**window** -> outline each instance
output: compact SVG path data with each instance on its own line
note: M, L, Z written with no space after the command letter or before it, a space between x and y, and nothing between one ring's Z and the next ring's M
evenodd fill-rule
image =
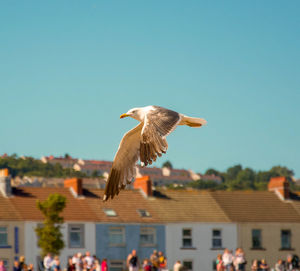
M124 262L120 260L113 260L111 261L110 262L110 266L109 270L112 271L123 271L124 269Z
M194 270L193 269L193 262L190 260L185 260L183 261L183 265L185 269L185 270L190 271Z
M140 216L143 217L150 217L150 213L146 210L143 209L139 209L137 210Z
M116 217L117 215L117 213L112 209L103 209L103 210L107 216L112 217Z
M109 230L109 244L112 246L120 246L125 244L125 231L124 227L110 227Z
M252 248L256 249L258 248L262 248L262 243L261 230L259 229L253 229L252 232Z
M155 228L147 227L141 227L140 230L140 245L143 246L151 246L155 245L156 241L156 230Z
M72 248L84 248L84 226L83 224L79 224L77 225L69 225L69 247Z
M188 247L192 247L192 230L190 229L183 229L182 232L182 245L184 248Z
M0 229L0 246L7 246L8 244L8 231L7 227L5 227L1 226Z
M281 230L281 248L284 249L291 249L291 231L289 230Z
M221 230L213 229L212 232L212 248L222 248L222 237Z

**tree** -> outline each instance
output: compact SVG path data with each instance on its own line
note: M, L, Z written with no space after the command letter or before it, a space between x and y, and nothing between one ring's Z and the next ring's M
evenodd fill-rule
M283 176L287 178L288 180L292 180L291 179L294 175L294 174L293 170L291 170L286 167L279 166L275 166L271 168L270 172L276 174L278 175L276 176Z
M220 172L212 168L210 168L206 170L205 175L210 175L221 176Z
M64 248L64 244L61 231L60 232L61 225L64 221L64 218L60 216L60 214L66 206L66 197L56 193L49 195L48 199L42 202L38 200L37 203L37 207L43 214L45 218L42 226L35 228L36 233L38 238L38 245L41 249L41 256L44 257L47 253L51 253L54 255L59 255L61 250Z
M169 161L167 161L163 163L162 167L166 167L170 169L173 169L173 166L171 162Z
M26 176L32 176L55 177L86 177L85 173L78 171L76 171L72 168L63 168L61 164L55 163L57 164L43 163L42 161L35 159L31 157L26 157L26 159L9 156L4 157L0 157L0 168L8 168L10 173L12 177L19 176L21 177Z
M97 170L94 170L91 175L91 177L95 178L98 177L98 173Z
M226 179L229 180L235 180L239 172L242 170L242 166L240 165L235 165L235 166L228 168L226 174Z

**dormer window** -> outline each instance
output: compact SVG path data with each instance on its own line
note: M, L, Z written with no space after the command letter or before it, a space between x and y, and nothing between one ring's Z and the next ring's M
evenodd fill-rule
M103 209L103 210L108 217L116 217L117 215L117 213L112 209L105 208L107 209Z
M143 209L139 209L137 210L140 216L143 217L150 217L151 216L149 212L147 210Z

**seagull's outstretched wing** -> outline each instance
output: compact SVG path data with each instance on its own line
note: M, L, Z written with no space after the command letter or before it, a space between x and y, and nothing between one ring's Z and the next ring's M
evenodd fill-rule
M142 165L146 166L156 160L157 156L160 156L167 151L168 145L166 140L166 136L170 134L178 125L181 119L181 115L177 112L160 107L154 105L153 109L147 113L142 131L142 134L140 148L140 158Z
M120 190L125 188L126 184L130 183L135 176L136 171L135 167L139 156L139 152L141 137L141 132L143 127L143 123L141 123L125 134L120 143L119 148L114 159L113 163L106 185L103 200L104 201L108 200L111 196L112 200L115 195L119 194Z

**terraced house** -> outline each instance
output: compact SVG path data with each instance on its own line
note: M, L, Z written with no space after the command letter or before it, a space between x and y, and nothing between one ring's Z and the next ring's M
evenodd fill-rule
M153 250L165 252L170 270L176 260L181 260L188 270L201 271L214 270L214 259L226 248L233 250L241 246L245 251L248 263L246 270L250 270L251 260L265 258L272 267L278 258L285 258L288 253L300 255L300 204L299 197L289 191L288 182L283 178L270 179L269 191L237 191L233 192L221 191L172 190L162 189L152 190L151 179L146 176L135 180L134 189L121 191L117 198L104 203L102 201L103 189L83 189L81 180L76 178L65 180L63 188L11 187L8 170L0 170L0 256L5 259L5 264L11 268L15 258L25 254L27 263L33 262L37 267L39 256L39 250L34 229L42 223L43 218L36 206L36 199L44 200L52 193L58 193L67 197L67 205L63 212L65 220L62 230L65 246L60 256L63 269L66 264L67 258L75 253L89 251L101 259L107 258L110 267L114 270L126 270L126 256L135 248L140 260L149 257Z
M60 256L62 268L66 266L68 258L78 252L84 253L89 250L92 255L97 255L100 259L107 257L109 266L115 270L124 270L127 256L133 248L138 250L140 258L148 257L154 249L165 252L165 227L161 222L147 198L138 190L127 190L120 194L117 200L106 203L102 203L103 190L97 189L83 189L81 180L77 178L66 180L63 188L57 188L49 187L45 188L37 187L31 187L11 188L7 171L5 177L1 178L1 188L0 203L1 207L0 214L0 254L8 268L12 267L14 259L24 254L27 263L32 263L38 266L40 259L35 230L43 221L42 215L36 207L36 200L45 200L51 193L59 193L67 198L67 203L62 215L65 221L62 227L62 231L65 247L62 251Z

